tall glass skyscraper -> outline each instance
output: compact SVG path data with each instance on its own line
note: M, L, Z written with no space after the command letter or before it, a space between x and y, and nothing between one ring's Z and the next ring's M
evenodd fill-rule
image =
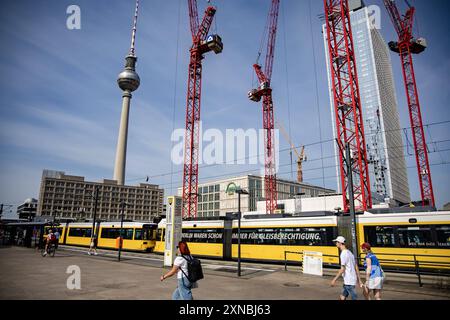
M372 196L379 200L389 198L392 202L409 203L410 198L403 144L391 63L389 50L379 31L373 23L368 8L362 5L363 2L353 1L354 8L350 15L352 28L363 117L370 172ZM329 57L325 26L323 28L330 95L330 102L333 125L333 132L336 136L334 105L331 86ZM335 145L335 154L339 152ZM336 156L336 163L338 166L338 160ZM337 165L337 177L339 172ZM338 182L338 191L340 187Z

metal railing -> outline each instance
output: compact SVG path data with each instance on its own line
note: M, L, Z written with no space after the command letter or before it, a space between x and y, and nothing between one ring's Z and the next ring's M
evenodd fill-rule
M402 254L379 253L376 257L391 256L409 257L410 259L378 259L383 269L392 272L411 274L417 274L419 286L423 287L422 275L436 275L450 277L450 262L436 260L439 259L449 259L449 256L439 255ZM286 272L288 261L294 261L302 263L304 252L284 251L284 268ZM363 265L366 253L359 253L359 268ZM287 254L293 254L301 256L299 260L287 260ZM339 259L340 256L323 254L322 257L329 257ZM424 258L429 260L422 259Z
M374 255L376 255L383 269L393 272L412 274L416 274L418 278L419 287L423 287L422 276L425 275L436 275L450 277L450 262L436 260L436 258L441 259L449 259L449 256L441 255L404 254L379 253ZM396 256L405 257L405 259L382 259L383 256ZM359 257L360 264L364 264L365 256L366 254L360 252ZM406 259L407 256L411 259ZM420 258L426 258L427 260Z

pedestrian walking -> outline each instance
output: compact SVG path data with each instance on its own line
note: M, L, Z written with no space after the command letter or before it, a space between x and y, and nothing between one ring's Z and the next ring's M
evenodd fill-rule
M98 241L97 236L95 233L91 239L90 246L88 252L89 256L90 255L93 253L94 255L98 255L97 251L97 247Z
M381 300L381 292L384 280L384 273L382 269L379 261L375 254L371 250L371 245L368 243L364 243L360 246L362 250L366 255L364 263L364 267L366 271L365 283L360 285L362 286L364 295L367 300L371 300L370 294L372 291L375 300Z
M188 259L192 259L187 243L183 241L180 241L177 247L177 252L178 256L175 258L172 269L169 272L162 276L160 280L163 281L177 273L177 278L178 284L172 295L172 300L193 300L192 292L191 290L195 285L190 282L188 278Z
M60 234L57 228L55 232L55 234L54 232L56 239L55 244L55 248L58 249L59 239L60 241Z
M358 267L354 256L352 252L346 248L346 240L343 236L339 236L334 240L333 240L340 251L340 255L341 267L336 276L331 282L331 286L334 287L338 278L342 275L344 282L342 291L340 295L340 300L346 300L350 294L352 300L357 300L356 286L359 286L361 282Z

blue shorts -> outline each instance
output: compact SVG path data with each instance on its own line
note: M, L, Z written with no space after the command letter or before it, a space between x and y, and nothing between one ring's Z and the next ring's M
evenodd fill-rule
M352 300L357 300L357 294L355 290L355 286L353 285L344 285L343 288L341 295L345 297L346 298L348 298L349 294L352 298Z

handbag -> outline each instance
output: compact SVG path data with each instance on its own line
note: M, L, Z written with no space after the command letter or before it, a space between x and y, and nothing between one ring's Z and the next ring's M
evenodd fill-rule
M383 283L386 279L386 275L384 271L381 267L381 266L380 264L381 275Z

